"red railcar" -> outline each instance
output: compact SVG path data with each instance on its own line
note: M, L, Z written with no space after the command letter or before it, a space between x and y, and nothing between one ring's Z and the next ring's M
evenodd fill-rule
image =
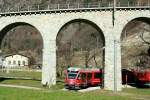
M150 70L132 70L122 69L122 83L125 84L133 85L134 84L136 86L148 86L149 88L150 84Z
M149 71L147 70L145 71L138 71L134 72L135 75L137 79L136 84L140 85L149 86L150 86L150 69Z
M103 83L102 84L103 80L103 70L101 69L85 69L70 67L72 68L68 68L65 72L66 76L65 81L65 87L69 89L79 89L87 87L92 86L102 85Z
M135 74L133 73L134 72L126 69L122 69L122 82L123 86L124 84L133 85L134 85L136 80Z

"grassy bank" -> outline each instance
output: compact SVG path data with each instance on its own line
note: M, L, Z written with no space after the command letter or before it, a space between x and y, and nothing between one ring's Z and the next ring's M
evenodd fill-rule
M25 78L29 78L34 79L41 80L41 72L36 71L32 70L9 70L9 73L6 73L5 69L4 71L0 70L0 77L16 77Z
M25 71L21 70L9 70L9 73L6 73L5 69L3 72L1 69L0 74L0 84L4 84L19 85L27 86L36 87L42 87L41 84L41 72L36 71L32 70L23 70Z
M89 92L82 93L71 91L64 91L58 90L54 91L46 90L42 90L40 91L22 89L12 88L0 87L0 100L133 100L135 99L125 96L118 95L109 91L100 90Z
M150 89L146 89L128 88L124 88L122 92L119 92L115 93L111 91L99 90L88 92L81 93L73 91L63 91L59 89L65 88L64 87L64 83L61 81L57 82L57 85L53 86L49 89L47 86L47 88L43 88L41 85L41 81L40 80L32 79L34 80L26 79L22 79L4 78L0 78L0 84L4 84L19 85L34 87L42 88L42 90L36 90L20 89L16 88L0 87L0 100L135 100L139 99L144 100L150 100ZM24 71L19 71L15 72L13 71L7 74L5 73L0 73L0 75L8 76L13 75L16 77L31 77L38 78L42 75L41 74L40 72Z
M144 88L146 89L142 88L124 88L123 91L127 93L131 93L137 95L149 95L150 97L150 88ZM150 100L150 98L148 99Z

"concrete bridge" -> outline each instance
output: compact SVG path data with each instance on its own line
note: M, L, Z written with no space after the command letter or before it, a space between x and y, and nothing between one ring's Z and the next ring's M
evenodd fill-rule
M129 3L124 5L125 6L120 6L121 4L114 6L111 3L105 7L97 3L96 5L89 4L86 6L82 6L78 4L77 6L68 5L64 6L67 8L61 8L62 6L61 5L57 5L57 7L51 8L51 10L49 5L46 9L40 9L40 6L37 6L37 9L31 10L31 7L26 10L14 9L16 10L10 11L13 9L6 10L1 12L0 15L0 32L1 40L2 42L2 37L6 34L5 32L10 29L16 26L21 25L27 24L32 26L38 30L40 32L43 39L43 57L42 78L42 84L47 84L52 85L56 84L56 48L57 50L56 43L56 38L59 32L63 26L71 22L76 21L81 21L86 22L99 28L103 33L105 45L105 67L104 84L104 88L108 90L113 90L120 91L122 86L121 81L121 49L120 45L122 33L123 30L128 23L133 20L138 20L150 23L149 17L150 19L150 7L148 3L145 5L132 5L132 7Z

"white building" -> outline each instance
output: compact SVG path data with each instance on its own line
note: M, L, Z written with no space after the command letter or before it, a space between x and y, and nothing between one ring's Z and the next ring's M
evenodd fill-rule
M4 59L1 55L0 58L0 67L4 66L3 65L3 59Z
M21 67L19 68L26 66L30 65L29 64L29 58L23 55L17 54L11 54L13 55L9 55L4 57L3 66L6 67L13 68L18 67L16 68Z

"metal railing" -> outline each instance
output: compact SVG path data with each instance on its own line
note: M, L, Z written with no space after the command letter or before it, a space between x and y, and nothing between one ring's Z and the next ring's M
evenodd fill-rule
M103 9L112 8L113 10L114 5L113 7L113 2L93 2L89 3L84 3L86 4L81 3L67 4L54 4L40 5L36 5L20 6L11 6L7 7L3 6L0 7L0 13L16 12L32 11L38 11L53 10L67 10L72 9L76 10L81 9ZM150 7L150 0L147 0L147 2L134 2L128 1L116 2L116 3L115 7L118 8L128 8L133 7L131 8L136 7L134 8L139 7Z

